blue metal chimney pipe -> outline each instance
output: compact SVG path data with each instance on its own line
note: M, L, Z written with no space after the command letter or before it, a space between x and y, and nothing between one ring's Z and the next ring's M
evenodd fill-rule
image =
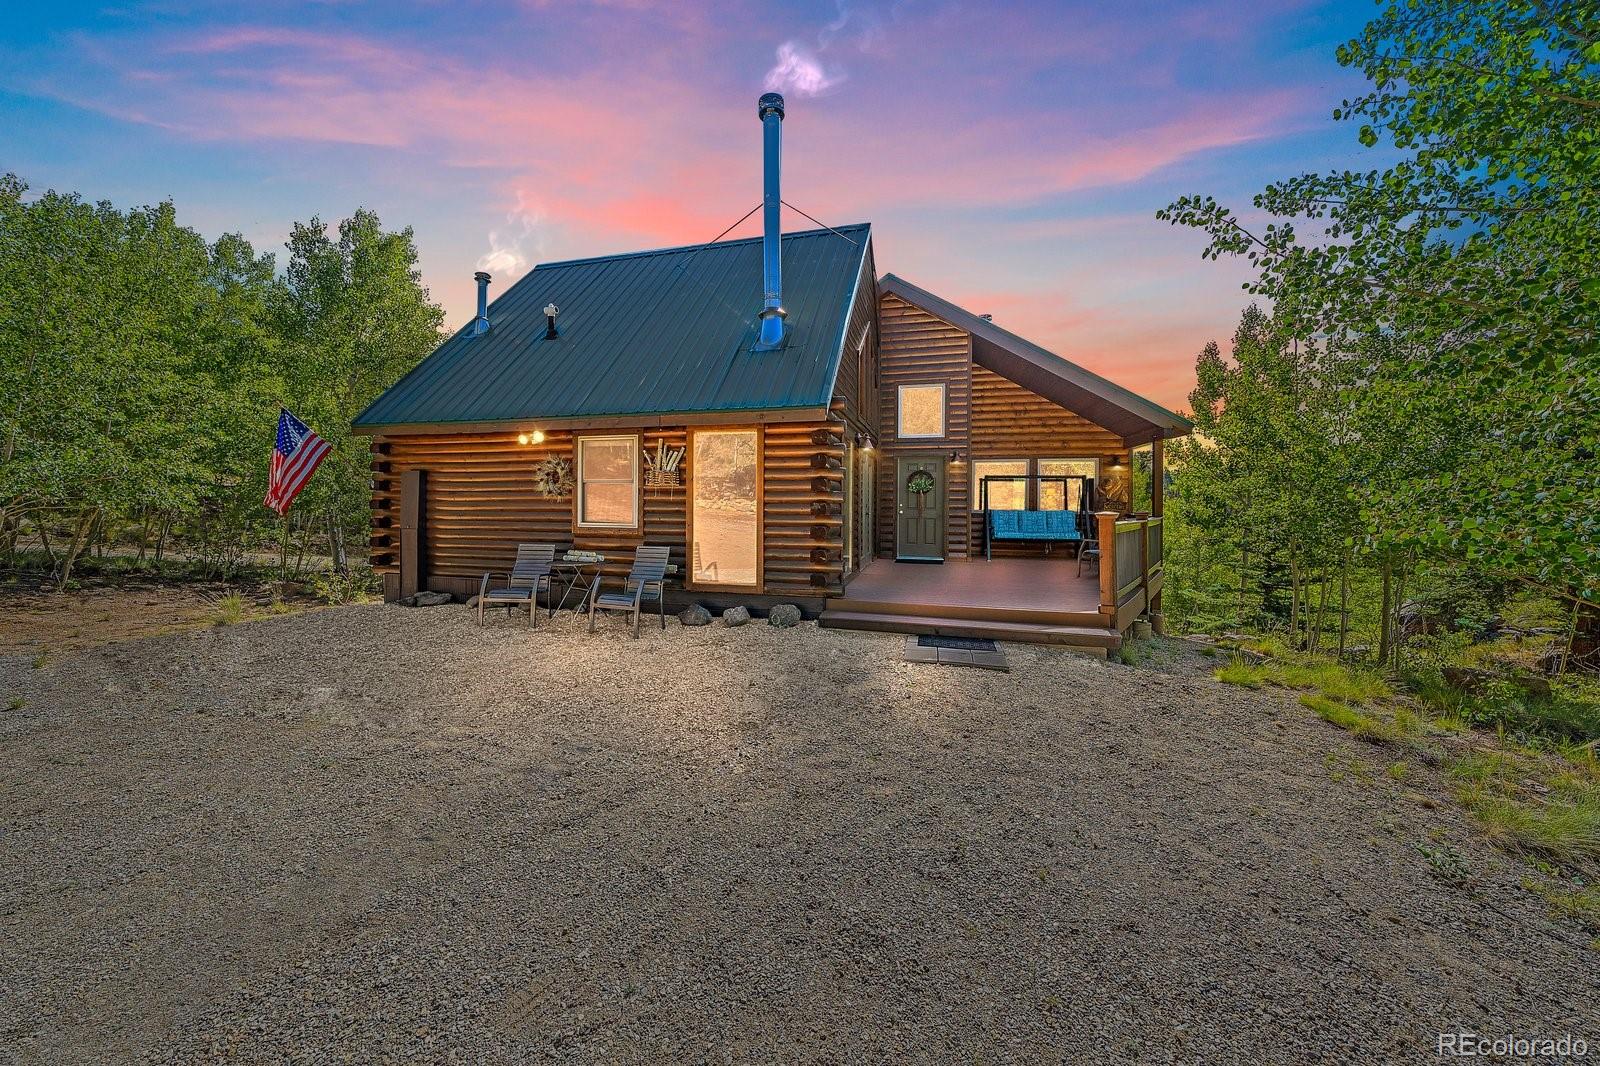
M758 114L763 126L764 166L763 220L764 226L763 248L764 298L759 339L754 350L769 351L781 347L784 339L786 310L782 307L781 292L780 165L781 125L784 115L784 99L779 93L766 93L758 100Z
M484 271L476 271L474 275L477 286L477 314L473 326L473 335L481 335L487 333L489 329L489 321L487 315L487 290L492 276Z

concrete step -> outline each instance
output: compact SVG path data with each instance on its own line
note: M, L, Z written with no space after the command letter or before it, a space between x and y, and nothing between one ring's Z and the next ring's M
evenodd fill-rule
M819 616L821 627L925 634L1059 645L1067 646L1101 655L1120 646L1121 636L1113 630L1097 627L1008 622L901 614L890 614L849 610L827 609Z

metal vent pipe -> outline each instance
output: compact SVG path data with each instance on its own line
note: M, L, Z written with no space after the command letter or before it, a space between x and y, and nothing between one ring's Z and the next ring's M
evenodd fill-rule
M781 149L781 125L784 115L784 99L779 93L766 93L758 100L758 114L763 126L764 181L763 204L763 277L764 299L757 350L774 350L782 345L785 332L784 320L786 316L781 297L780 161Z

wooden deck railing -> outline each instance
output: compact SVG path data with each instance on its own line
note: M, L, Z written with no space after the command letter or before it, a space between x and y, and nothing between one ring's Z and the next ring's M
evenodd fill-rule
M1106 618L1108 627L1121 631L1158 601L1164 578L1163 519L1158 515L1119 519L1117 512L1096 513L1101 550L1100 569L1100 614Z

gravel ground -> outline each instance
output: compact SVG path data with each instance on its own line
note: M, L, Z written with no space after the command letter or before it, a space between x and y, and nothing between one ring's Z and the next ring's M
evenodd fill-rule
M361 606L109 645L34 668L27 657L0 658L0 698L26 700L0 717L0 1054L20 1062L172 1061L928 1061L1434 1062L1436 1032L1600 1037L1595 998L1600 956L1517 887L1518 870L1477 841L1453 808L1428 809L1384 777L1349 773L1350 759L1375 757L1280 694L1247 692L1211 682L1199 655L1154 671L1009 645L1012 674L899 662L901 637L795 628L650 629L635 643L617 618L592 638L570 617L532 633L516 623L470 626L465 609ZM1469 891L1436 880L1416 844L1448 839L1475 876Z

